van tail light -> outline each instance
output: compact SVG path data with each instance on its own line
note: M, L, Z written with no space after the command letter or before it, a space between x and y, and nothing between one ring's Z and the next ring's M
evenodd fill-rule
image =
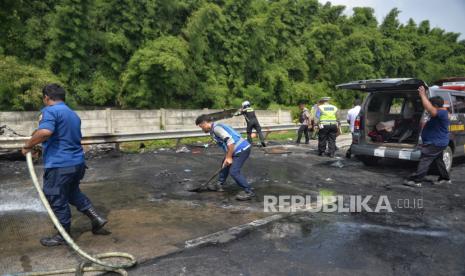
M359 115L354 122L354 130L361 130L361 119Z

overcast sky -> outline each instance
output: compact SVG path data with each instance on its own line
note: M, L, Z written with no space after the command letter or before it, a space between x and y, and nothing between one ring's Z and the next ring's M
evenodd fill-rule
M329 1L334 5L342 5L346 6L346 13L352 14L352 7L365 6L374 8L378 22L381 22L386 15L392 8L397 7L401 12L399 16L400 23L405 23L409 18L413 18L418 23L424 20L430 20L430 27L439 27L450 32L462 33L460 39L465 39L465 0L318 0L323 4Z

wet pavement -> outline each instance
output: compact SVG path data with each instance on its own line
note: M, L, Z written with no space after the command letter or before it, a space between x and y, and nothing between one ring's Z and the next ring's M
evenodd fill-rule
M452 233L446 230L410 230L400 231L394 228L354 221L350 216L332 215L310 215L306 214L279 221L263 227L229 243L195 249L144 264L131 271L130 275L464 275L465 233Z
M233 197L239 190L230 179L225 193L193 193L186 190L206 181L221 163L222 153L215 148L204 149L188 146L189 152L168 149L136 154L127 154L112 152L93 156L87 162L89 169L82 185L83 190L110 221L108 228L113 234L106 236L93 236L90 231L90 224L84 216L73 212L72 234L79 245L93 253L118 250L134 254L141 263L130 275L204 275L208 273L215 275L396 275L402 273L413 275L465 275L465 162L459 159L452 171L453 185L436 187L426 183L421 190L402 186L402 179L415 169L415 165L408 162L392 161L382 162L380 166L367 168L357 161L344 159L343 143L336 159L316 156L314 141L310 146L277 145L275 151L267 152L255 147L244 171L256 191L258 197L251 202L236 202ZM38 242L40 236L54 232L29 181L24 162L0 161L0 273L73 267L80 258L66 248L43 248ZM370 205L375 204L381 195L389 197L394 213L305 213L283 218L264 225L235 232L231 239L185 250L187 241L268 217L274 214L263 212L263 196L268 195L315 195L323 192L339 195L373 195ZM37 173L43 169L38 165Z

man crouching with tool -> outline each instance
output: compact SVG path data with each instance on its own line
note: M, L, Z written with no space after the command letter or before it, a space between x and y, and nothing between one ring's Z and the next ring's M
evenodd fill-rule
M65 90L57 84L48 84L43 89L43 101L46 106L42 111L38 129L32 135L31 139L27 141L21 152L25 155L32 150L34 146L42 143L43 147L43 155L45 171L43 179L43 190L54 212L65 230L70 234L71 218L71 212L69 204L74 205L78 210L86 215L90 218L92 225L92 232L99 235L99 232L107 222L107 220L99 216L87 196L81 192L79 187L80 181L84 176L86 167L84 157L83 149L81 145L81 121L77 114L64 103L65 99ZM55 246L62 245L66 243L62 236L58 233L53 236L42 238L40 241L43 246Z
M201 115L196 120L196 125L200 127L205 133L210 133L211 136L215 141L226 153L219 176L218 182L214 184L209 184L207 188L212 191L223 191L223 186L229 173L237 184L244 190L235 196L237 200L243 201L252 199L255 195L250 185L247 181L245 177L241 172L242 167L250 155L251 150L251 146L249 142L241 137L242 136L231 127L227 125L213 122L211 118L207 115Z

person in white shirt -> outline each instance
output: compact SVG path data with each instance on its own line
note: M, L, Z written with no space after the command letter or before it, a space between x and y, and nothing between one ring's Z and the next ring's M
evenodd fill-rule
M348 111L347 118L347 122L349 123L351 132L353 136L354 130L354 124L356 119L360 112L361 108L361 99L356 98L354 103L354 107ZM348 158L351 158L351 149L350 147L346 153L346 157Z
M347 118L347 122L349 123L351 132L352 134L354 131L354 123L357 117L360 112L361 108L361 100L359 99L355 99L354 107L348 111Z

